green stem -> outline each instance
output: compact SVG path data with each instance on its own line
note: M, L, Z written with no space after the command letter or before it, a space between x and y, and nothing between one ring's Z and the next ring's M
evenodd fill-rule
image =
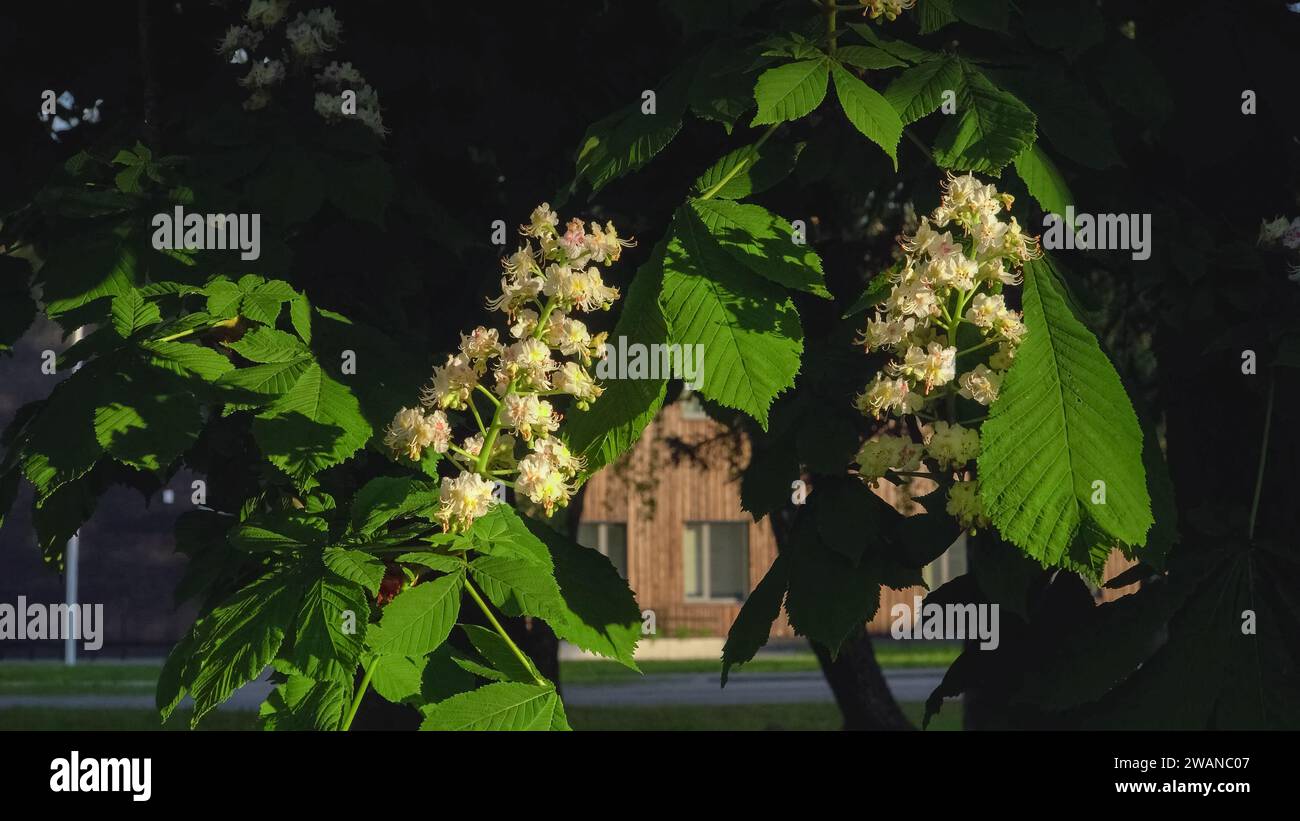
M839 8L831 0L827 0L824 6L826 17L826 22L828 49L828 54L834 58L836 51L837 29L837 16Z
M220 327L234 327L238 321L238 317L235 317L217 322L211 325L198 327L194 328L167 336L154 341L159 343L175 341L186 337L196 333L200 333Z
M476 421L477 426L480 432L485 434L486 432L481 416L473 400L473 396L467 397L467 404L471 411ZM468 456L470 454L464 454Z
M995 338L992 338L966 349L957 352L956 356L960 357L961 356L977 351L994 344L1000 341Z
M507 644L513 653L534 678L534 684L543 685L547 683L535 670L534 666L531 662L510 637L495 616L486 602L481 596L467 576L465 582L465 588L471 597L486 617L493 628Z
M1270 376L1269 390L1261 446L1261 451L1254 492L1250 512L1248 534L1248 539L1253 541L1259 504L1261 496L1263 483L1275 392L1275 378Z
M345 732L349 730L357 713L362 700L369 687L370 682L373 675L374 665L372 664L365 672L341 729Z
M476 383L475 388L486 396L493 404L495 406L500 404L500 400L485 387L480 383Z

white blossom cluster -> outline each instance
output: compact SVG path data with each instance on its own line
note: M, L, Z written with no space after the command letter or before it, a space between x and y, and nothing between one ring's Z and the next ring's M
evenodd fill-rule
M873 484L889 470L906 473L917 471L927 457L942 471L962 472L979 453L979 431L959 424L951 417L957 395L988 407L997 399L1003 378L1026 332L1020 313L1005 305L1004 287L1021 283L1019 268L1040 253L1035 239L1024 235L1015 218L1006 215L1013 198L969 175L948 178L940 204L930 216L921 218L915 232L900 239L903 255L899 269L891 275L892 289L856 340L868 351L888 351L893 357L855 399L856 408L870 417L915 415L932 423L923 429L926 441L921 445L904 436L888 435L865 443L857 456L860 477ZM985 522L977 497L961 481L949 498L949 510L967 527ZM958 331L965 325L978 331L978 341L958 350ZM936 404L946 400L948 421L940 420Z
M315 110L326 119L331 121L354 117L381 137L387 134L383 121L377 92L350 63L332 62L319 73L310 74L341 43L342 25L332 7L312 9L289 18L290 0L251 0L242 25L230 26L219 43L216 51L232 63L249 65L248 73L238 81L251 92L243 106L248 110L258 110L266 107L273 98L273 90L284 82L288 74L305 72L314 78L317 88L313 102ZM266 42L271 32L283 24L284 46L279 50L252 57ZM356 93L356 110L354 114L343 114L341 95L345 89Z
M1283 217L1278 217L1271 221L1263 220L1257 243L1262 246L1274 246L1279 245L1292 252L1300 251L1300 216L1290 221ZM1289 268L1289 279L1300 284L1300 265L1294 265Z
M385 443L393 452L418 461L427 448L445 456L461 471L457 477L441 481L439 517L445 530L462 531L492 506L494 481L512 482L517 493L550 512L566 505L575 491L582 463L556 435L562 417L546 397L568 394L578 408L585 408L603 392L588 371L593 359L603 356L605 333L592 335L576 313L606 310L619 298L618 289L605 284L598 265L615 263L630 242L619 237L612 223L585 225L574 218L560 231L558 215L543 203L520 230L526 241L518 251L503 260L501 295L488 301L488 307L505 313L506 337L496 328L480 326L461 336L460 349L434 370L430 383L422 390L420 407L400 409L386 432ZM446 410L470 411L478 430L455 445ZM490 421L486 425L475 399L489 403Z
M863 9L863 14L868 16L873 20L877 20L882 17L891 22L897 19L903 11L914 7L917 0L858 0Z

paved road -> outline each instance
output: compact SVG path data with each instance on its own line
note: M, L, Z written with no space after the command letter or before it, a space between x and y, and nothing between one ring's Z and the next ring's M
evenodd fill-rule
M563 687L564 702L577 706L599 706L710 705L829 702L834 698L821 672L762 673L736 672L729 680L726 688L720 688L716 673L660 674L614 683L568 685ZM18 707L154 709L153 695L125 695L85 694L81 695L30 695L0 696L0 709ZM886 670L886 679L895 698L901 702L924 701L942 679L943 669L925 669ZM261 679L237 691L223 709L256 710L270 691L270 684ZM187 697L181 708L192 706Z

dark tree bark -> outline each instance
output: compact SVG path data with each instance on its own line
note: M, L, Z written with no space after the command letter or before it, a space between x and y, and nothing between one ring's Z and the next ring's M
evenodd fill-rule
M839 653L833 660L828 650L815 642L809 642L812 647L843 716L845 730L907 730L914 729L902 712L889 689L882 670L874 656L874 650L870 636L864 629L843 644Z

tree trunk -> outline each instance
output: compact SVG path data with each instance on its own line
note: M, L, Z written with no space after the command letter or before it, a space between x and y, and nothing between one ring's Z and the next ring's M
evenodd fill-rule
M815 642L809 642L812 647L843 716L845 730L908 730L913 728L890 692L882 670L874 656L874 651L870 636L864 629L845 642L836 658L832 660L829 651Z

